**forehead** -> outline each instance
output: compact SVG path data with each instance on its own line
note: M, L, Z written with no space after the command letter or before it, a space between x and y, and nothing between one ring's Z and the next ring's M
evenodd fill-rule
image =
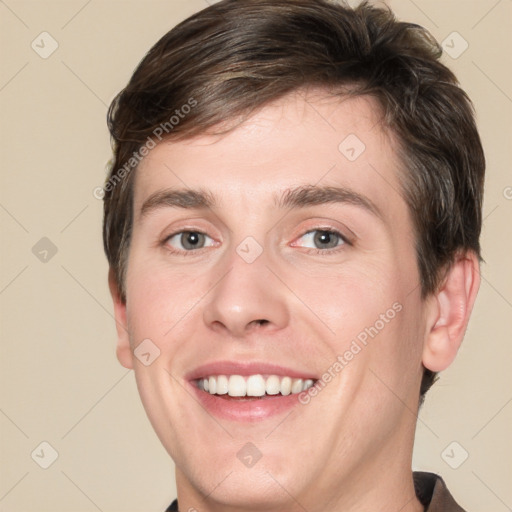
M222 135L205 134L181 141L165 140L159 144L142 160L136 173L134 203L136 223L140 216L141 210L147 198L159 191L171 188L209 190L217 207L235 207L234 197L243 199L243 204L275 204L278 194L296 185L342 186L367 197L385 210L404 209L397 175L399 163L396 153L394 135L382 126L380 105L373 97L333 97L320 90L307 93L295 92L262 108L241 124Z

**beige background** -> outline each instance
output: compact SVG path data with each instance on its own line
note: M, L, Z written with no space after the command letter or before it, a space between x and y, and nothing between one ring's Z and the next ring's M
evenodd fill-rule
M101 244L102 202L93 197L93 189L102 184L110 151L105 119L107 105L127 81L136 64L154 42L180 20L206 6L205 0L130 1L112 0L26 1L0 0L1 71L0 86L2 175L0 205L2 232L0 290L2 329L0 388L0 512L65 511L163 511L175 495L173 465L152 430L139 401L133 374L120 366L115 357L115 332L106 280L107 267ZM470 46L458 58L444 57L474 101L488 160L483 239L485 263L482 285L468 333L457 360L430 393L418 423L414 467L441 473L459 502L471 512L512 510L512 442L510 438L512 409L510 318L512 311L512 273L510 269L512 200L512 149L511 0L393 1L392 5L399 17L424 25L437 37L460 51L462 41L448 35L456 30ZM30 47L33 40L43 52L40 33L47 30L60 46L45 60ZM46 470L37 464L50 461L50 449L38 446L45 440L58 452L58 459ZM44 256L45 242L33 248L43 236L49 238L58 251ZM449 466L461 463L466 451L470 455L456 470ZM51 40L45 39L46 52Z

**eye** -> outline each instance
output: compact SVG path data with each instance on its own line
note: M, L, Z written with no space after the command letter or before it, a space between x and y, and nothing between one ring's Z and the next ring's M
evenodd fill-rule
M314 229L299 237L307 242L304 244L298 244L294 243L293 245L298 245L301 247L308 247L308 244L314 244L312 248L315 249L332 249L344 245L349 242L342 234L337 231L329 229Z
M176 252L189 252L195 249L201 249L205 247L206 239L207 239L213 242L212 238L205 234L197 231L180 231L182 232L175 233L169 236L165 239L164 243L176 249ZM208 246L214 245L212 243Z

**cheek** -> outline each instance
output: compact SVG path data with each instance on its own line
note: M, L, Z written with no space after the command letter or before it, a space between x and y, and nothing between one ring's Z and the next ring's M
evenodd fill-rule
M322 358L326 363L326 371L341 355L344 377L350 376L351 386L357 387L361 379L371 376L370 369L393 389L409 389L413 380L417 379L421 357L421 341L418 334L421 330L419 314L421 307L419 299L419 289L413 290L414 274L404 275L401 268L390 259L378 258L373 263L368 260L364 263L349 265L328 277L318 274L296 279L291 286L299 297L304 297L310 310L314 312L315 316L307 315L311 319L317 318L327 325L332 335L325 336L326 345L321 351ZM383 393L387 392L384 384L379 384Z
M127 271L126 285L127 293L127 314L133 334L138 337L142 336L157 340L164 345L166 339L170 338L169 334L183 317L192 311L201 294L200 281L192 272L185 272L170 268L162 262L146 257L141 253L135 251L130 256L130 261Z
M393 303L397 300L398 294L391 278L391 272L380 262L374 264L350 262L346 264L335 265L328 271L324 270L297 275L289 274L288 279L292 288L305 304L329 329L333 335L332 341L340 346L336 348L343 348L346 341L352 339L379 320L379 316L392 307Z

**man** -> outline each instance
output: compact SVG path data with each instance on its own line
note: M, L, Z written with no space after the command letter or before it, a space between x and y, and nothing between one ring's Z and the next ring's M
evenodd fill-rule
M391 12L364 4L354 9L323 0L224 0L190 17L165 35L142 60L126 88L113 101L108 118L116 156L105 189L104 239L118 335L117 357L123 366L134 369L143 405L161 442L175 462L178 499L167 510L210 512L229 511L343 512L369 510L386 512L461 511L439 476L411 472L411 462L417 411L436 374L451 364L462 341L479 285L481 209L485 162L470 103L451 72L439 62L440 47L422 27L396 21Z

